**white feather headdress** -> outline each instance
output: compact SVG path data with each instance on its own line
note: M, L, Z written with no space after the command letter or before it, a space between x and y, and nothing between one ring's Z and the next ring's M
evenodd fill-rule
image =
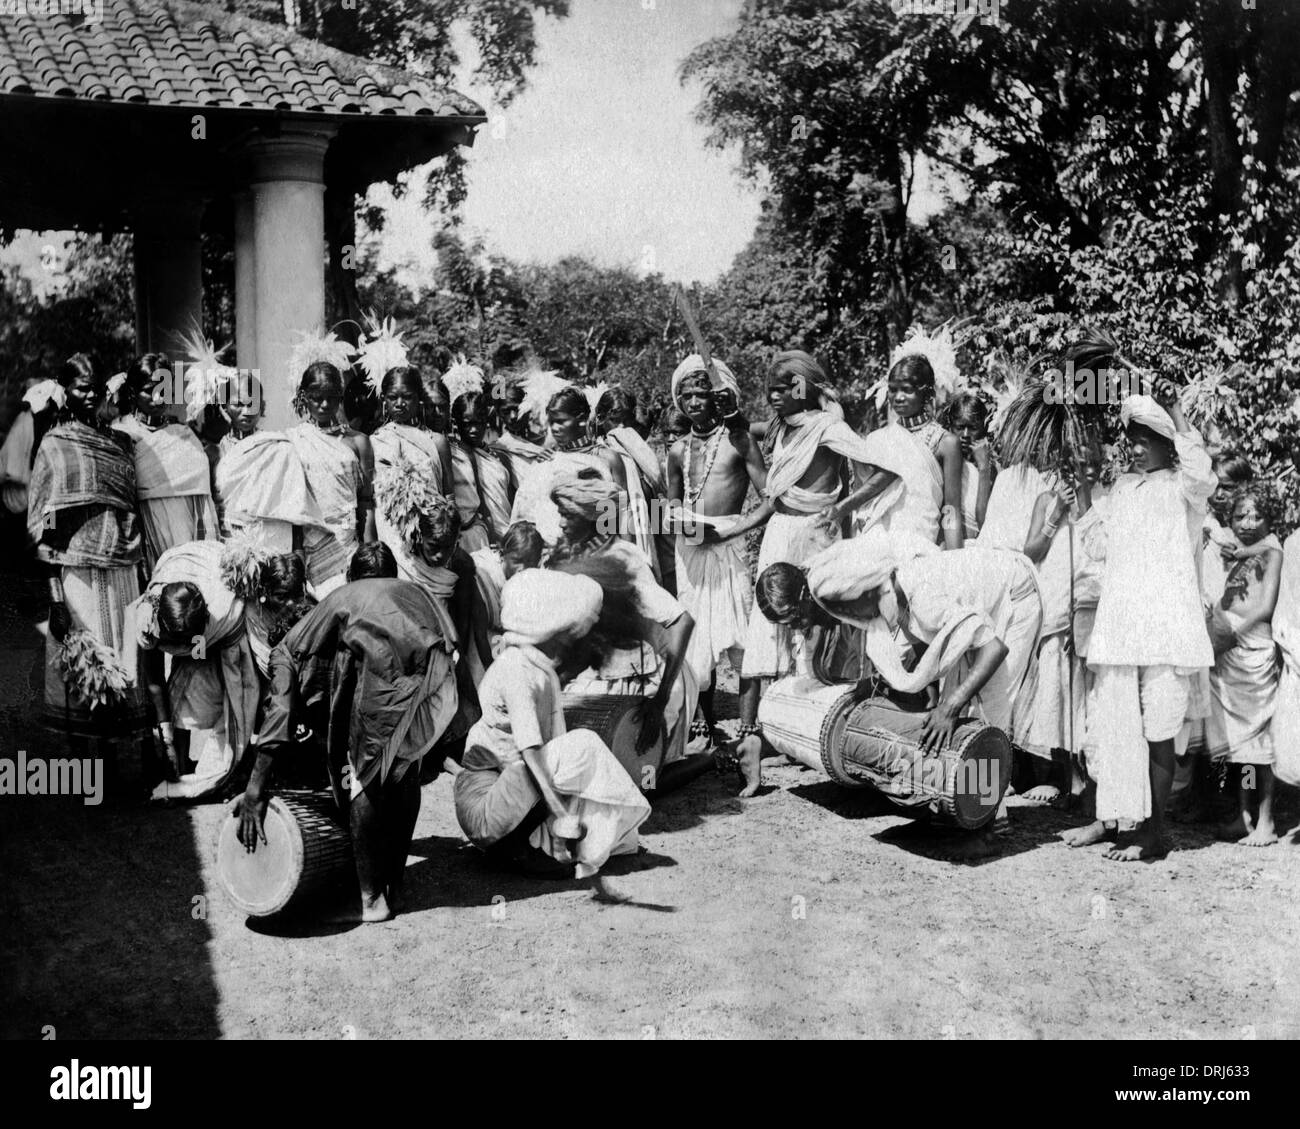
M291 353L288 364L291 383L296 392L306 368L317 362L324 362L332 365L343 374L348 370L357 351L350 343L337 337L334 332L310 331L299 331L298 340Z
M935 404L942 405L962 387L964 382L956 361L956 344L954 340L952 323L948 322L936 329L933 334L928 334L918 326L913 326L904 341L894 349L890 357L890 368L909 355L922 355L929 361L935 377ZM878 403L883 400L882 391L876 387Z
M455 362L443 376L443 384L447 392L449 404L454 404L459 397L470 392L478 393L483 390L485 379L484 372L480 367L470 364L462 355L458 355Z
M58 408L63 408L66 402L66 394L64 389L56 380L48 379L38 382L26 391L22 399L34 414L43 411L52 403Z
M590 412L594 415L599 401L601 397L605 392L610 390L610 385L603 381L592 386L584 387L580 389L588 401Z
M186 420L193 423L201 417L205 408L222 402L223 393L231 381L237 377L238 370L221 362L220 357L229 350L229 345L217 348L213 340L204 336L200 325L194 323L188 331L180 336L180 343L189 360L184 371L184 395L186 406Z
M523 397L518 409L519 414L531 416L540 428L545 426L545 414L546 408L552 397L562 389L569 386L569 382L560 377L557 371L543 371L539 369L533 369L525 374L520 382L523 392Z
M400 339L402 335L395 330L395 322L391 317L380 321L373 311L365 319L367 336L358 353L357 364L376 395L380 395L383 378L390 370L407 365L408 351Z

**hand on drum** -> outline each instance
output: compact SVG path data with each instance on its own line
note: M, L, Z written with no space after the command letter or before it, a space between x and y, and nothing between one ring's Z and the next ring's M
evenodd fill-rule
M935 753L949 743L960 714L960 706L946 697L941 697L936 705L929 713L919 733L919 746L923 753Z
M663 720L661 707L656 698L647 698L635 708L634 716L639 732L636 747L637 755L643 754L652 747L662 734Z
M238 839L249 853L255 852L259 837L264 845L267 841L264 825L265 815L269 801L259 794L246 791L236 804L232 817L239 820Z

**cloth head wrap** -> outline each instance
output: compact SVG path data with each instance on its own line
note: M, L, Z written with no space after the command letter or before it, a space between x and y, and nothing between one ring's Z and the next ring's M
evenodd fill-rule
M518 572L505 583L502 593L501 616L504 643L508 645L540 645L565 633L577 638L586 634L596 622L602 605L603 593L598 583L586 576L533 568Z
M551 499L562 516L578 516L594 522L617 505L620 488L615 482L599 477L582 478L574 476L557 482L551 493Z
M804 399L813 403L821 410L827 411L842 420L843 412L836 394L824 370L810 354L801 350L788 350L776 353L769 370L769 378L781 375L790 376L797 384L802 383Z
M879 588L889 580L895 569L920 556L939 552L937 546L916 534L900 531L892 533L874 525L856 538L837 543L814 556L807 565L807 581L810 594L816 602L841 619L843 615L826 607L829 602L837 604L851 601ZM867 622L847 619L854 626L865 627Z
M674 405L681 411L679 399L679 387L683 380L697 373L702 373L709 377L710 388L715 391L724 388L731 389L739 405L740 393L739 384L731 370L721 361L714 359L711 373L700 354L690 354L678 365L671 378L671 395Z
M1126 428L1132 423L1140 424L1166 439L1172 442L1176 433L1176 428L1168 412L1151 397L1146 395L1135 395L1127 397L1122 403L1120 410L1122 426Z

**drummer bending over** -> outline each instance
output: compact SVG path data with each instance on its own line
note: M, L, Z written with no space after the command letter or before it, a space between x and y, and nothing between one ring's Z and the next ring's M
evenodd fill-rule
M939 698L920 731L921 752L937 751L950 741L957 722L973 703L985 722L1002 730L1015 741L1013 706L1024 685L1038 639L1043 611L1034 572L1023 554L974 546L945 552L918 536L876 528L853 540L832 546L811 559L794 599L774 600L767 593L791 589L790 565L773 565L758 578L763 612L800 628L812 619L811 606L815 604L836 619L864 630L866 653L879 676L898 692L916 693L939 681ZM951 855L955 857L980 857L994 852L992 832L987 831ZM897 638L900 633L920 655L914 665L905 663ZM997 782L996 792L1002 795L1006 782Z
M296 722L326 733L329 766L336 802L348 812L361 895L360 921L388 921L397 909L407 857L420 804L419 761L446 734L462 723L454 666L455 640L446 614L420 585L398 579L361 579L337 588L300 622L271 653L269 694L254 770L235 814L240 821L239 840L249 852L266 840L263 824L267 800L264 793L276 756L290 746Z

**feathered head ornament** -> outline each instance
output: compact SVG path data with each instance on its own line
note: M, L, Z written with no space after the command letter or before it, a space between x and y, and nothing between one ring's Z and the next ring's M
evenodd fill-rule
M610 385L603 381L594 385L583 387L580 389L588 401L590 411L594 415L599 401L601 397L605 392L610 390Z
M66 393L62 386L56 380L46 379L35 384L25 392L22 399L29 407L33 414L43 411L51 404L60 409L66 404ZM121 374L124 380L126 374Z
M223 545L220 560L220 572L222 581L238 598L248 601L256 599L261 585L261 569L272 552L266 542L247 529L238 529L233 532Z
M485 375L480 367L470 364L463 355L458 355L455 361L442 378L450 404L454 404L460 397L468 393L478 393L482 391L485 383Z
M313 364L320 362L328 363L343 373L350 368L357 351L350 343L337 337L334 332L312 331L299 331L297 340L289 359L288 366L293 387L297 389L306 370Z
M544 427L546 407L553 396L569 384L555 371L543 371L539 369L533 369L526 373L519 382L524 395L518 409L519 414L531 416L538 427Z
M223 392L238 375L238 370L221 362L220 357L229 350L229 345L217 348L213 340L204 336L200 325L194 323L188 331L180 336L180 344L190 363L185 367L184 392L187 422L194 422L201 417L205 408L221 402Z
M380 395L383 378L390 370L406 365L408 357L407 349L401 340L401 334L395 331L395 322L391 317L380 321L373 311L365 318L366 338L358 352L357 363L376 396Z
M892 351L889 364L890 369L907 356L918 355L927 359L934 374L936 404L941 405L963 387L963 377L957 364L953 322L948 322L936 329L933 334L927 334L920 326L913 326L904 341ZM883 389L879 386L873 386L879 407L883 403L888 385Z

